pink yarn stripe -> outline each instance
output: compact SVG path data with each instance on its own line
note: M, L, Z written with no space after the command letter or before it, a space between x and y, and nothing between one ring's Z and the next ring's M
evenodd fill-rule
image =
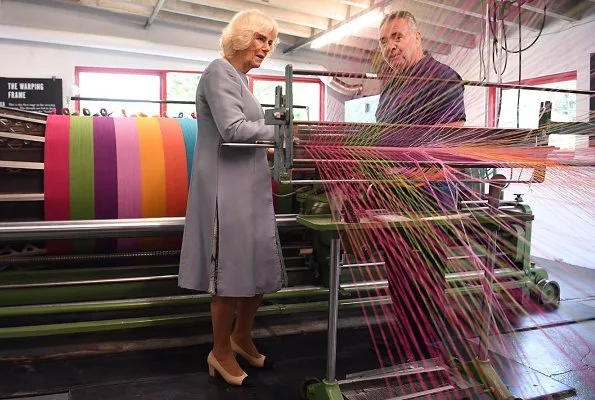
M129 218L141 218L141 183L140 160L138 130L134 118L114 118L116 145L117 162L118 202L118 218L122 219ZM131 238L133 239L118 239L118 247L120 251L134 251L140 249L140 243L139 239Z

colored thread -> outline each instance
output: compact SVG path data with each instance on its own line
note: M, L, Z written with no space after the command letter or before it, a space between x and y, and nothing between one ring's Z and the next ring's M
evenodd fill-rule
M192 169L193 158L196 144L196 142L198 139L198 126L196 120L188 119L177 119L182 129L184 140L186 153L187 167L188 183L189 185Z
M185 216L188 191L188 179L186 153L184 139L181 127L177 120L165 118L159 118L159 122L163 141L163 148L165 171L166 211L165 215L172 217L181 217Z
M138 130L135 120L130 118L114 118L117 160L118 200L118 218L122 219L135 218L141 218L141 189L140 156ZM140 249L140 243L138 239L134 238L122 238L118 240L118 247L120 251L135 251Z
M165 166L163 150L163 141L158 120L155 118L137 118L136 123L138 128L139 134L140 168L141 172L141 214L142 218L160 217L165 215Z
M70 135L70 203L71 218L75 220L90 219L95 219L94 190L94 161L93 138L93 118L84 116L71 116Z
M44 197L45 219L50 221L55 220L70 220L70 209L68 200L70 196L69 173L69 157L64 156L70 153L69 152L70 118L66 116L53 115L49 115L47 120L45 137L44 158Z
M114 219L118 217L118 184L116 144L114 120L108 117L102 118L93 118L94 159L95 201L95 217L98 219Z

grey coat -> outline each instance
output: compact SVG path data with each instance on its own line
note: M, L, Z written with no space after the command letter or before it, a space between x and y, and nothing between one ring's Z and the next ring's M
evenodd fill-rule
M220 146L225 142L254 142L258 140L274 140L274 128L264 124L264 113L258 101L248 89L246 75L236 70L226 59L217 59L208 66L199 82L196 98L197 117L199 128L193 163L180 264L179 283L181 287L223 296L236 297L246 297L278 291L287 281L273 208L270 177L265 148L241 148ZM215 235L215 221L219 234Z

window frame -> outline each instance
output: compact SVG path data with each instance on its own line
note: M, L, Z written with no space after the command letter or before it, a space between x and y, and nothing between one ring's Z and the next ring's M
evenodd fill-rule
M79 87L80 73L94 73L117 74L146 75L159 76L160 81L159 100L162 101L167 101L167 73L173 72L178 73L198 74L202 75L205 71L177 70L164 70L146 69L124 68L101 67L79 66L75 66L75 85ZM167 103L162 103L159 105L160 115L164 115L167 108ZM80 101L75 101L75 110L80 113Z
M196 71L186 70L167 70L147 69L125 68L102 67L80 66L75 66L75 85L79 86L79 79L80 73L92 73L146 75L160 76L160 100L163 101L167 100L167 73L171 72L197 74L204 74L203 70ZM324 120L325 112L325 100L326 96L324 83L318 78L308 78L301 77L294 78L294 82L298 82L315 83L319 85L319 101L320 107L319 111L320 121ZM285 76L250 74L248 76L249 80L248 85L250 92L253 92L254 81L285 82ZM159 107L161 116L166 112L167 104L163 103ZM80 113L80 101L75 101L75 110Z
M311 83L315 83L319 85L319 120L324 122L325 112L325 100L326 96L324 84L319 78L314 78L294 77L293 82ZM257 81L280 82L285 82L285 76L263 75L255 75L249 74L249 89L253 94L254 82Z
M573 80L577 80L578 75L576 70L559 73L546 75L537 77L524 79L519 82L519 81L506 82L505 84L516 85L534 86L561 82ZM488 93L488 127L495 127L496 115L496 88L490 86Z

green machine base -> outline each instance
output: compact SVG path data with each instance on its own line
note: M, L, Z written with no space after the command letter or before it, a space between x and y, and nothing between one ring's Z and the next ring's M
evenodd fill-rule
M315 378L307 379L302 383L300 390L301 397L305 400L342 400L344 399L337 380L331 383L326 380L321 381Z

